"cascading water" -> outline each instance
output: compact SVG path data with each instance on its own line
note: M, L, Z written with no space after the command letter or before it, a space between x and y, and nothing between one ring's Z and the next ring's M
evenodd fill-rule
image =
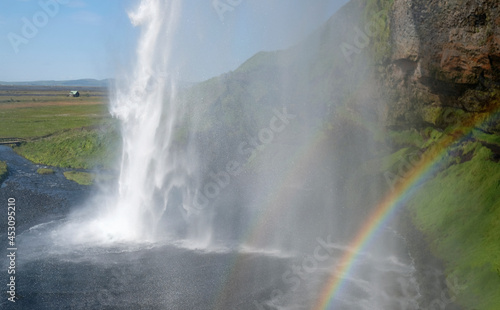
M174 75L169 73L172 67L171 60L172 44L181 8L181 1L143 0L135 12L129 13L129 17L133 25L142 28L136 53L136 60L131 72L125 74L126 78L117 80L110 106L110 113L120 121L122 136L122 154L117 189L99 194L95 197L92 204L97 203L102 206L97 215L85 220L76 229L71 222L67 228L77 232L72 233L72 242L86 243L145 242L171 238L210 238L209 229L204 229L202 234L198 233L206 218L195 217L190 207L191 191L189 185L196 181L196 176L192 174L196 169L194 147L188 140L181 149L173 150L175 130L186 112L177 97L177 89ZM167 206L174 210L175 216L165 213Z
M180 10L179 1L169 1L150 0L142 1L136 13L129 14L132 23L143 28L137 51L137 61L132 75L117 88L115 96L111 103L111 113L122 122L123 149L116 201L109 210L104 220L105 226L114 237L126 240L135 240L153 237L155 219L161 218L166 202L159 206L157 200L163 198L159 190L168 192L174 185L173 180L167 184L166 179L175 173L175 168L183 164L166 157L164 152L168 150L176 117L180 112L175 104L175 87L171 76L158 76L158 68L165 71L169 66L172 36ZM158 130L167 133L158 137Z

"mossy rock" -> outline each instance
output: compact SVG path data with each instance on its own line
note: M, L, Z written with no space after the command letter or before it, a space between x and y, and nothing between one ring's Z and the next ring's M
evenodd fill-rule
M95 179L95 175L91 173L76 171L67 171L63 173L66 178L67 179L75 182L81 185L92 185Z
M483 131L483 130L473 130L472 132L472 136L477 140L481 141L485 143L496 145L500 147L500 135L496 134L488 134Z
M8 168L6 162L2 161L0 161L0 183L1 183L7 178L8 174Z
M53 174L56 172L52 169L48 168L39 168L38 170L37 168L37 173L41 175L46 175Z
M442 108L438 106L426 106L422 108L422 120L427 123L435 125L437 125L441 117L442 113Z
M468 89L458 100L458 101L465 110L469 112L485 112L490 109L490 105L495 98L497 93L490 91L484 91L472 89Z
M372 44L370 50L375 63L383 63L387 61L391 51L390 36L390 20L389 16L394 0L367 0L364 12L364 21L365 27L368 25L376 25L377 30L371 37Z
M421 146L424 148L426 148L434 144L440 139L443 137L443 132L431 127L427 127L423 132L424 138L426 140L424 144Z
M389 131L388 135L389 143L393 145L400 146L410 146L421 147L424 142L422 135L415 129L408 129L410 130Z
M441 128L446 128L450 126L455 126L459 124L465 119L468 117L468 113L466 113L463 109L459 108L456 108L446 107L441 109L441 112L436 123L437 126Z

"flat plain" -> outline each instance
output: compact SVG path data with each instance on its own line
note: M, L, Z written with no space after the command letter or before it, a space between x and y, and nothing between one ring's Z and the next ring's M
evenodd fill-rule
M111 118L107 107L108 97L106 88L91 87L83 89L79 89L75 87L53 87L31 86L0 86L0 138L14 137L28 139L34 139L58 133L70 129L103 125L110 122ZM69 92L76 89L80 93L80 97L69 97Z

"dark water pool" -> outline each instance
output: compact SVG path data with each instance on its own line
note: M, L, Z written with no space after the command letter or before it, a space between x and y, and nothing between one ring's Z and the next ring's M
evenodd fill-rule
M88 245L72 246L59 243L54 232L67 221L72 210L78 209L92 194L92 189L65 179L60 168L54 175L39 175L35 172L39 167L20 157L7 147L0 146L0 160L7 161L10 174L0 189L0 204L3 210L0 217L0 244L2 255L0 261L0 283L4 288L0 302L1 309L289 309L310 309L317 299L326 278L332 274L333 268L344 250L341 244L327 261L318 262L313 271L304 273L303 265L308 253L295 254L237 248L197 249L175 241L143 244L117 244L105 246L94 246ZM419 294L410 257L400 253L398 257L389 252L377 251L375 245L373 253L363 253L345 282L345 289L336 297L334 309L418 309L417 301ZM7 206L9 197L16 199L15 280L16 297L14 302L8 301L9 265ZM402 243L397 235L387 231L384 242Z

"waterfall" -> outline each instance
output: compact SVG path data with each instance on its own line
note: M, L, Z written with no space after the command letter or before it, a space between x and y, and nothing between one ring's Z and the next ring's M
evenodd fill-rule
M158 237L175 239L194 238L202 231L199 227L205 222L206 218L193 214L190 201L193 194L191 189L196 181L196 167L194 157L194 147L187 141L181 149L172 147L175 140L175 130L186 113L185 109L177 98L176 76L168 71L172 68L171 60L172 44L181 10L180 0L143 0L135 11L129 14L130 20L134 26L142 28L137 47L135 62L124 78L118 78L111 98L110 109L111 115L119 120L122 136L122 152L120 160L118 181L116 190L102 191L89 204L98 204L102 207L90 219L80 220L80 228L72 229L73 243L104 243L157 241ZM203 238L210 236L204 228Z
M142 27L142 33L138 44L136 61L132 76L117 87L115 95L111 103L111 114L121 121L123 145L117 196L107 215L110 232L120 239L133 240L153 237L154 219L160 218L165 207L166 200L161 207L157 205L158 191L168 192L173 183L165 184L165 178L175 171L174 164L163 151L168 149L178 109L175 99L176 92L172 77L167 74L159 74L158 69L165 70L169 67L172 38L180 8L179 1L143 0L136 12L129 14L131 22L136 26ZM158 134L160 130L165 132L167 136L160 138Z

